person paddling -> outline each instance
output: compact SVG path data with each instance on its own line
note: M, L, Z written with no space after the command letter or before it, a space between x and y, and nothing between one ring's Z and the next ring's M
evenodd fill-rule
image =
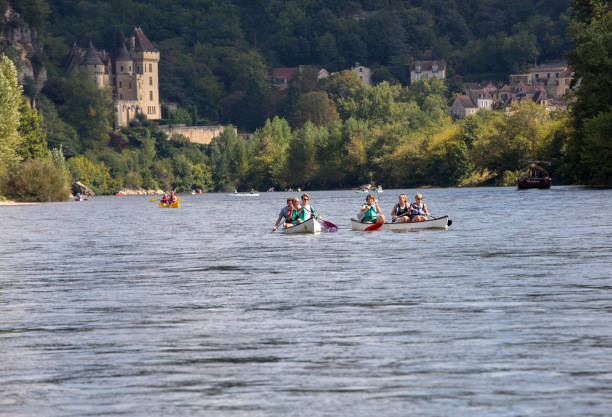
M366 196L366 204L362 205L360 210L363 215L361 222L364 223L384 223L385 218L381 211L377 201L371 193Z
M304 221L309 220L312 216L316 219L320 219L320 216L317 215L313 207L310 206L309 202L310 198L308 194L306 193L305 193L301 196L302 204L301 210L299 210L299 215L301 220Z
M410 208L407 202L407 196L404 194L400 194L398 198L398 202L394 206L391 213L392 218L392 222L402 223L406 222L410 222L409 216L410 212Z
M423 203L423 198L421 194L415 194L415 202L410 205L410 222L419 222L426 221L430 215L427 208L426 204Z
M167 192L165 192L161 200L162 204L168 204L168 196Z
M288 205L290 208L288 217L285 218L284 228L292 227L293 226L297 224L303 223L303 220L300 218L299 213L299 209L298 211L297 206L295 203L295 199L291 199L291 202L288 201Z
M278 227L284 218L288 218L291 212L293 199L292 197L288 197L286 201L287 205L281 209L281 210L274 226L273 227L273 231L277 230Z

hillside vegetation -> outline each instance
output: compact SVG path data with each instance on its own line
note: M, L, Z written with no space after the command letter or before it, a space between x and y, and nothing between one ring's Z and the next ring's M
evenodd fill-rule
M565 1L488 0L446 1L259 1L255 0L111 1L22 0L15 6L24 21L39 30L46 52L34 62L47 68L50 77L40 93L25 81L24 96L35 100L45 122L40 125L48 148L64 153L66 174L105 194L124 187L220 190L277 187L339 188L374 182L390 187L478 185L511 185L535 143L537 157L551 161L554 184L586 183L612 186L607 160L609 154L610 74L610 5L608 1L573 1L568 12ZM255 134L248 140L239 139L231 126L209 145L195 145L180 137L168 138L142 117L128 127L109 135L113 118L110 91L97 89L87 72L63 73L64 60L73 41L83 46L91 39L98 49L114 51L135 25L141 27L160 51L160 90L162 101L178 103L178 110L163 109L164 120L171 123L225 123ZM508 74L523 71L536 61L559 60L568 50L571 65L581 79L571 111L547 112L530 102L516 103L509 113L482 111L466 120L452 121L447 106L463 80L507 79ZM447 81L420 82L406 88L410 59L445 58L449 67ZM265 77L272 67L306 65L284 93L272 87ZM358 61L373 68L376 85L368 88L346 69ZM337 72L331 77L317 82L315 68L320 67ZM567 25L574 46L570 46L566 33ZM18 154L14 160L36 158Z

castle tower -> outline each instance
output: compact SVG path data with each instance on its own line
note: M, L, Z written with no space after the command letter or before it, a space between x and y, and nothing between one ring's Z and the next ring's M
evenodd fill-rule
M134 62L125 45L123 42L115 62L115 81L116 97L120 99L137 100L137 81L134 75Z
M83 58L82 66L83 65L92 72L94 80L97 82L98 87L102 88L106 85L108 85L108 80L105 84L105 74L106 77L104 64L100 58L91 41L90 41L88 50Z
M159 90L158 65L160 57L160 53L152 44L140 28L135 28L130 36L128 40L129 46L129 51L134 63L133 71L136 80L137 98L139 103L140 111L149 119L161 119L161 109L159 103Z

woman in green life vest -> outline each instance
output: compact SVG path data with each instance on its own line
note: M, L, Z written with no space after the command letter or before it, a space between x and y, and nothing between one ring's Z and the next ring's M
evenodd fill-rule
M377 201L371 193L366 196L366 204L362 205L360 210L363 215L362 222L365 223L384 223L385 218L381 211Z

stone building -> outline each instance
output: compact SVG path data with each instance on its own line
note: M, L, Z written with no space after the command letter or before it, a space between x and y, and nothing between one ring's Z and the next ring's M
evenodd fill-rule
M372 72L370 68L362 65L358 62L357 61L353 67L351 67L350 71L356 74L362 82L368 86L372 86L371 77Z
M140 28L135 28L131 34L121 46L114 59L105 51L97 51L91 41L87 50L82 50L75 44L68 56L66 69L69 73L76 67L86 68L90 70L94 79L100 88L111 87L116 115L115 127L127 126L131 120L135 119L137 114L143 114L147 119L156 120L161 119L161 111L159 99L159 78L158 65L160 57L160 53L152 44Z
M413 84L417 81L422 80L426 80L428 81L437 78L443 80L446 78L446 64L445 60L434 61L430 60L423 60L421 61L415 61L410 64L410 72L411 84Z

